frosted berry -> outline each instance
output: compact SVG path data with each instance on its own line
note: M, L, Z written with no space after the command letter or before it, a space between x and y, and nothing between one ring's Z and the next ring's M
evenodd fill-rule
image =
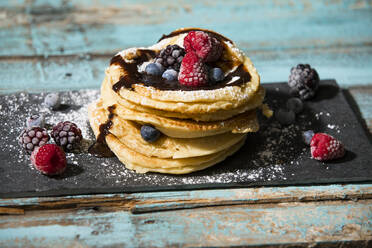
M209 72L209 77L210 81L214 83L217 82L222 81L224 79L224 75L223 71L219 68L215 67L217 68L212 68Z
M156 57L155 62L160 64L166 69L173 69L177 71L179 71L181 64L182 61L185 55L185 50L181 47L175 44L176 45L169 45L159 53L160 54Z
M66 156L63 150L58 146L54 144L46 144L46 145L39 147L33 151L30 159L35 168L42 173L48 175L57 175L63 173L65 170L67 165Z
M27 128L38 127L39 127L43 128L45 124L45 120L43 115L31 115L33 116L29 116L26 120L26 124Z
M345 150L343 145L341 142L330 135L323 133L317 133L312 137L310 145L311 153L312 158L317 160L324 161L331 160L343 157L345 153Z
M206 66L195 53L189 52L191 53L187 53L182 62L182 63L178 77L178 81L182 84L188 86L196 87L206 85L208 81L208 72Z
M162 77L168 81L173 81L177 80L178 74L178 72L173 69L168 69L163 73Z
M299 64L291 69L291 73L289 77L288 84L291 89L291 93L299 96L302 100L306 100L310 99L314 97L319 85L319 77L317 71L307 64Z
M305 144L310 145L310 143L312 139L312 138L314 135L314 131L312 130L306 130L308 131L304 131L302 134L302 137Z
M56 144L60 146L67 152L71 151L77 148L80 144L82 139L82 135L81 131L77 126L77 125L71 122L67 121L63 122L61 122L54 126L51 135L53 138Z
M303 108L303 103L301 99L296 97L294 97L289 99L288 99L286 103L286 105L287 109L291 110L297 114L301 112L302 112Z
M50 93L46 95L44 101L45 106L53 110L57 110L60 106L61 103L60 98L58 93Z
M145 68L145 72L150 75L158 76L162 75L164 69L163 69L161 64L155 63L149 63Z
M155 127L148 125L143 125L141 128L140 132L143 139L148 142L155 142L159 138L161 134L159 130L158 131Z
M275 117L277 121L279 121L280 124L285 125L289 125L294 123L295 119L295 113L291 110L287 110L282 108L277 111L275 111Z
M220 58L222 54L223 48L220 42L216 38L211 36L207 33L202 31L191 31L185 36L184 41L184 46L187 53L193 52L204 62L211 62L216 61Z
M19 145L23 147L28 154L31 154L36 148L44 145L50 140L50 136L48 134L46 129L39 127L30 127L32 128L27 128L22 131L18 138L18 141Z

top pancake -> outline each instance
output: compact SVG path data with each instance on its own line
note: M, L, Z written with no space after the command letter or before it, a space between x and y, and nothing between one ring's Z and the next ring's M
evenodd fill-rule
M230 40L219 38L224 48L222 56L217 63L217 66L223 69L225 75L235 71L242 66L244 71L250 74L250 80L237 85L232 84L240 78L237 76L233 77L224 87L212 89L174 90L161 90L151 86L146 86L139 82L132 85L132 88L121 87L116 93L121 97L130 102L150 108L167 111L193 114L196 113L207 113L238 108L250 101L260 91L260 78L250 59L243 54ZM145 48L129 48L117 54L127 63L134 63L141 55L141 50L152 50L155 54L168 45L176 44L183 47L183 39L191 29L175 30L175 35L163 39L151 47ZM120 78L130 73L128 69L113 62L106 71L107 82L112 86L120 80ZM212 31L200 29L200 30L221 37L220 35ZM143 70L146 64L138 65L139 71ZM149 59L149 63L154 60Z

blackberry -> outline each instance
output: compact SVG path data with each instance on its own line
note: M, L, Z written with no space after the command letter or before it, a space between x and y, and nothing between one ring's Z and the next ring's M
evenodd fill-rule
M291 89L291 93L295 95L298 95L302 100L306 100L310 99L314 97L319 85L319 77L317 71L307 64L299 64L291 69L291 73L289 77L288 84Z
M157 63L162 64L165 69L173 69L177 71L178 72L180 68L182 60L185 55L185 50L181 47L177 45L168 45L165 49L161 50L161 51L154 61Z
M18 143L25 149L28 154L30 154L38 147L40 147L44 145L50 140L50 136L48 134L46 129L39 127L30 127L32 128L27 128L23 130L18 138Z
M80 129L77 126L77 125L69 121L64 121L66 122L61 122L54 126L51 135L53 138L56 144L60 146L66 151L71 151L78 147L78 146L81 142L82 138L82 134Z

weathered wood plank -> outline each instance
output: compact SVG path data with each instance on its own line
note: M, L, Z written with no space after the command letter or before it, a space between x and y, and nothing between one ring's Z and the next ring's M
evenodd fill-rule
M303 244L312 245L324 243L331 243L372 239L372 200L362 200L357 202L287 203L283 204L247 205L228 207L216 207L159 212L148 214L134 215L126 211L104 212L93 210L81 210L74 213L54 210L35 212L31 215L17 216L0 216L0 247L69 247L90 247L94 246L147 247L165 247L172 246L177 247L190 246L194 247L209 246L278 245L293 244ZM365 242L365 248L369 242Z
M213 206L254 204L271 203L306 202L332 200L351 200L368 199L372 198L372 184L351 184L349 185L331 185L317 186L295 187L273 187L251 188L238 188L226 190L207 190L209 191L198 190L171 192L136 193L132 194L110 194L78 196L30 198L0 199L0 207L7 207L23 209L27 211L31 211L43 209L86 208L104 209L115 208L127 209L134 213L139 213L179 209L193 208Z
M0 27L2 31L1 36L0 54L5 55L66 54L75 54L83 52L100 53L112 53L122 48L134 46L149 45L158 39L161 34L183 26L199 26L212 29L221 32L237 42L245 51L268 50L274 50L290 48L308 48L325 47L346 48L351 49L355 46L362 47L371 45L372 30L371 1L367 0L331 1L295 1L285 0L281 1L269 0L248 2L215 0L174 2L170 1L97 1L93 4L89 1L8 1L2 4L0 14L1 22Z

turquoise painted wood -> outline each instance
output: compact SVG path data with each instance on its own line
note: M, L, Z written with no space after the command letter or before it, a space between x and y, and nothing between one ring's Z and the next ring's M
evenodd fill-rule
M126 211L111 211L79 210L74 214L51 210L40 212L34 211L32 215L18 216L12 216L0 219L0 247L29 247L33 246L42 247L113 247L189 247L255 245L274 244L278 245L302 243L315 243L365 240L372 239L372 205L370 200L362 200L357 202L338 202L310 203L306 204L294 203L271 205L246 205L197 209L190 209L174 211L164 211L138 215L134 215Z
M263 82L286 81L291 67L301 62L310 64L316 68L322 79L335 78L341 86L347 89L356 102L368 127L372 130L372 0L305 0L301 1L283 0L239 1L207 0L200 1L128 0L82 0L11 0L0 2L0 93L8 93L16 91L52 91L87 88L98 88L103 78L103 72L110 59L117 51L134 46L147 46L157 41L162 34L183 26L194 26L213 29L231 38L252 59L260 74ZM318 245L324 247L340 245L350 242L355 247L372 247L372 184L350 184L297 187L278 187L160 192L137 194L113 194L36 198L0 199L0 247L84 247L105 246L134 247L260 245L268 245L285 247Z
M67 72L79 62L74 59L63 65L58 63L61 56L91 53L92 60L82 64L101 72L113 54L122 49L134 46L146 46L154 43L163 34L184 26L196 26L213 29L231 38L251 57L262 77L263 82L287 81L290 67L298 63L309 63L317 68L322 78L334 78L344 87L355 85L367 85L371 84L372 64L372 7L371 1L352 0L348 1L291 1L287 0L277 1L272 0L256 1L182 1L178 2L168 1L143 1L94 1L94 4L89 1L6 1L2 3L0 14L0 62L0 73L6 77L0 81L0 89L17 90L25 89L24 80L9 80L13 77L7 65L10 59L28 56L59 57L43 60L42 64L35 62L33 70L30 66L17 65L28 73L41 73L34 80L42 83L29 82L28 87L35 90L50 83L48 75L63 74ZM78 82L74 79L65 81L68 88L89 87L97 87L102 77L102 73L91 75L88 68ZM65 85L54 83L51 88L65 89ZM105 59L96 61L95 54L106 55Z

